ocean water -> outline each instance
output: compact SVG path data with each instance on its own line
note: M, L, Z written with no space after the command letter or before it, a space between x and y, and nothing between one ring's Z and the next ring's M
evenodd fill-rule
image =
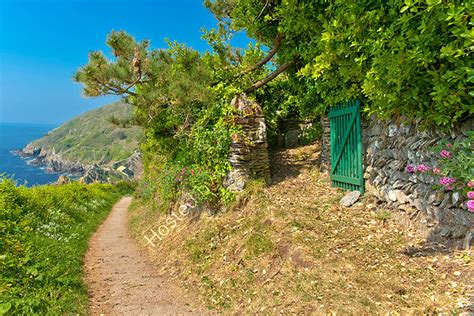
M48 131L56 127L52 125L18 124L0 123L0 173L14 179L18 185L24 185L29 186L46 184L55 182L61 174L59 173L48 173L44 167L31 166L27 163L29 159L24 159L14 153L14 150L21 149L25 147L30 142L45 135Z

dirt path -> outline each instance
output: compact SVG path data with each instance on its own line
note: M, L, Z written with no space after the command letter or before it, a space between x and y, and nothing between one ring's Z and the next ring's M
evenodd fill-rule
M89 244L89 249L86 255L85 262L86 281L88 285L90 302L89 310L92 315L167 315L200 314L198 310L192 308L187 297L175 287L167 284L165 278L159 275L131 240L128 233L127 216L127 209L131 202L131 197L125 197L116 204L109 216L93 236Z

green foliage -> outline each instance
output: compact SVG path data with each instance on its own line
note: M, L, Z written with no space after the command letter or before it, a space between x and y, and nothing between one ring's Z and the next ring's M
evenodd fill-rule
M249 48L248 53L241 56L236 52L226 51L221 54L202 54L184 45L169 41L168 49L150 50L147 42L137 42L129 35L124 32L112 32L106 41L116 59L109 62L102 53L98 52L90 54L89 63L77 72L75 79L84 84L84 94L91 96L103 94L122 94L135 108L135 119L144 129L146 139L141 146L144 157L147 183L156 182L156 198L165 210L181 195L184 190L200 203L205 201L215 204L230 198L230 194L222 185L222 180L230 168L227 158L232 134L236 131L231 119L233 112L230 103L238 88L218 83L221 76L225 75L222 64L236 59L253 60L258 54L259 50ZM203 172L178 184L176 178L182 168L198 170ZM208 32L209 40L218 43L220 35L214 32Z
M446 141L443 141L434 148L435 153L437 153L439 158L438 162L441 175L450 177L455 179L457 181L451 185L454 189L465 193L473 189L465 185L470 181L473 181L474 169L474 131L469 131L466 139L461 140L450 143Z
M83 257L87 249L88 239L110 210L112 205L121 195L130 191L130 186L124 183L117 186L100 184L86 185L74 182L66 185L54 185L29 188L18 186L11 180L3 178L0 181L0 314L56 314L85 313L87 308L87 294L83 281Z
M309 144L321 138L322 132L322 127L320 122L315 122L311 124L311 125L304 128L299 136L299 143L304 144Z
M362 99L365 113L378 115L384 119L398 114L410 118L422 118L424 122L447 126L474 112L472 85L474 81L472 52L474 36L472 26L473 3L468 1L417 0L373 1L308 1L288 0L263 2L258 0L207 0L206 4L229 30L242 30L262 43L271 47L277 31L285 35L276 63L296 59L296 67L289 73L287 86L299 87L288 91L286 98L304 114L319 113L328 107L350 99Z
M381 222L384 224L392 217L392 213L390 211L383 209L382 209L372 213L372 217L377 220Z

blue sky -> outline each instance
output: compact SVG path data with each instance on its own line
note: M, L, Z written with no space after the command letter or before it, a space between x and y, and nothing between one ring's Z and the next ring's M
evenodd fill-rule
M0 0L0 122L37 123L58 124L88 110L113 101L112 96L93 99L81 97L81 86L73 82L71 78L76 69L87 62L88 53L93 50L106 50L105 41L106 35L112 30L125 30L139 40L150 39L153 48L165 47L164 38L186 43L202 52L209 48L201 38L201 27L215 27L216 21L203 5L201 0L34 0ZM246 47L247 41L244 35L233 44Z

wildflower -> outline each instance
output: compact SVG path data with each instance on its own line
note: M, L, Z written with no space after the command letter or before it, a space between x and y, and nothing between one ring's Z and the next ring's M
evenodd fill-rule
M440 172L442 171L438 168L433 168L433 173L438 174L442 173Z
M432 168L428 166L423 164L420 164L419 166L418 164L417 171L421 172L425 172L430 170Z
M406 172L410 173L414 173L415 171L415 167L413 165L409 164L408 166L407 164L405 171L406 169Z
M452 148L453 145L450 143L448 143L447 146L448 148Z
M439 181L441 185L445 186L449 188L456 180L455 178L445 177L441 177Z
M190 170L191 175L195 176L193 175L195 174L194 171L192 167Z
M468 199L472 199L470 200L474 199L474 191L469 191L467 194Z
M186 171L186 169L184 166L181 171L181 174L184 175Z
M474 200L469 200L467 203L468 210L471 212L474 212Z
M450 158L452 157L452 153L446 150L442 150L440 153L440 156L444 158Z
M474 187L474 181L469 181L467 184L468 187Z

